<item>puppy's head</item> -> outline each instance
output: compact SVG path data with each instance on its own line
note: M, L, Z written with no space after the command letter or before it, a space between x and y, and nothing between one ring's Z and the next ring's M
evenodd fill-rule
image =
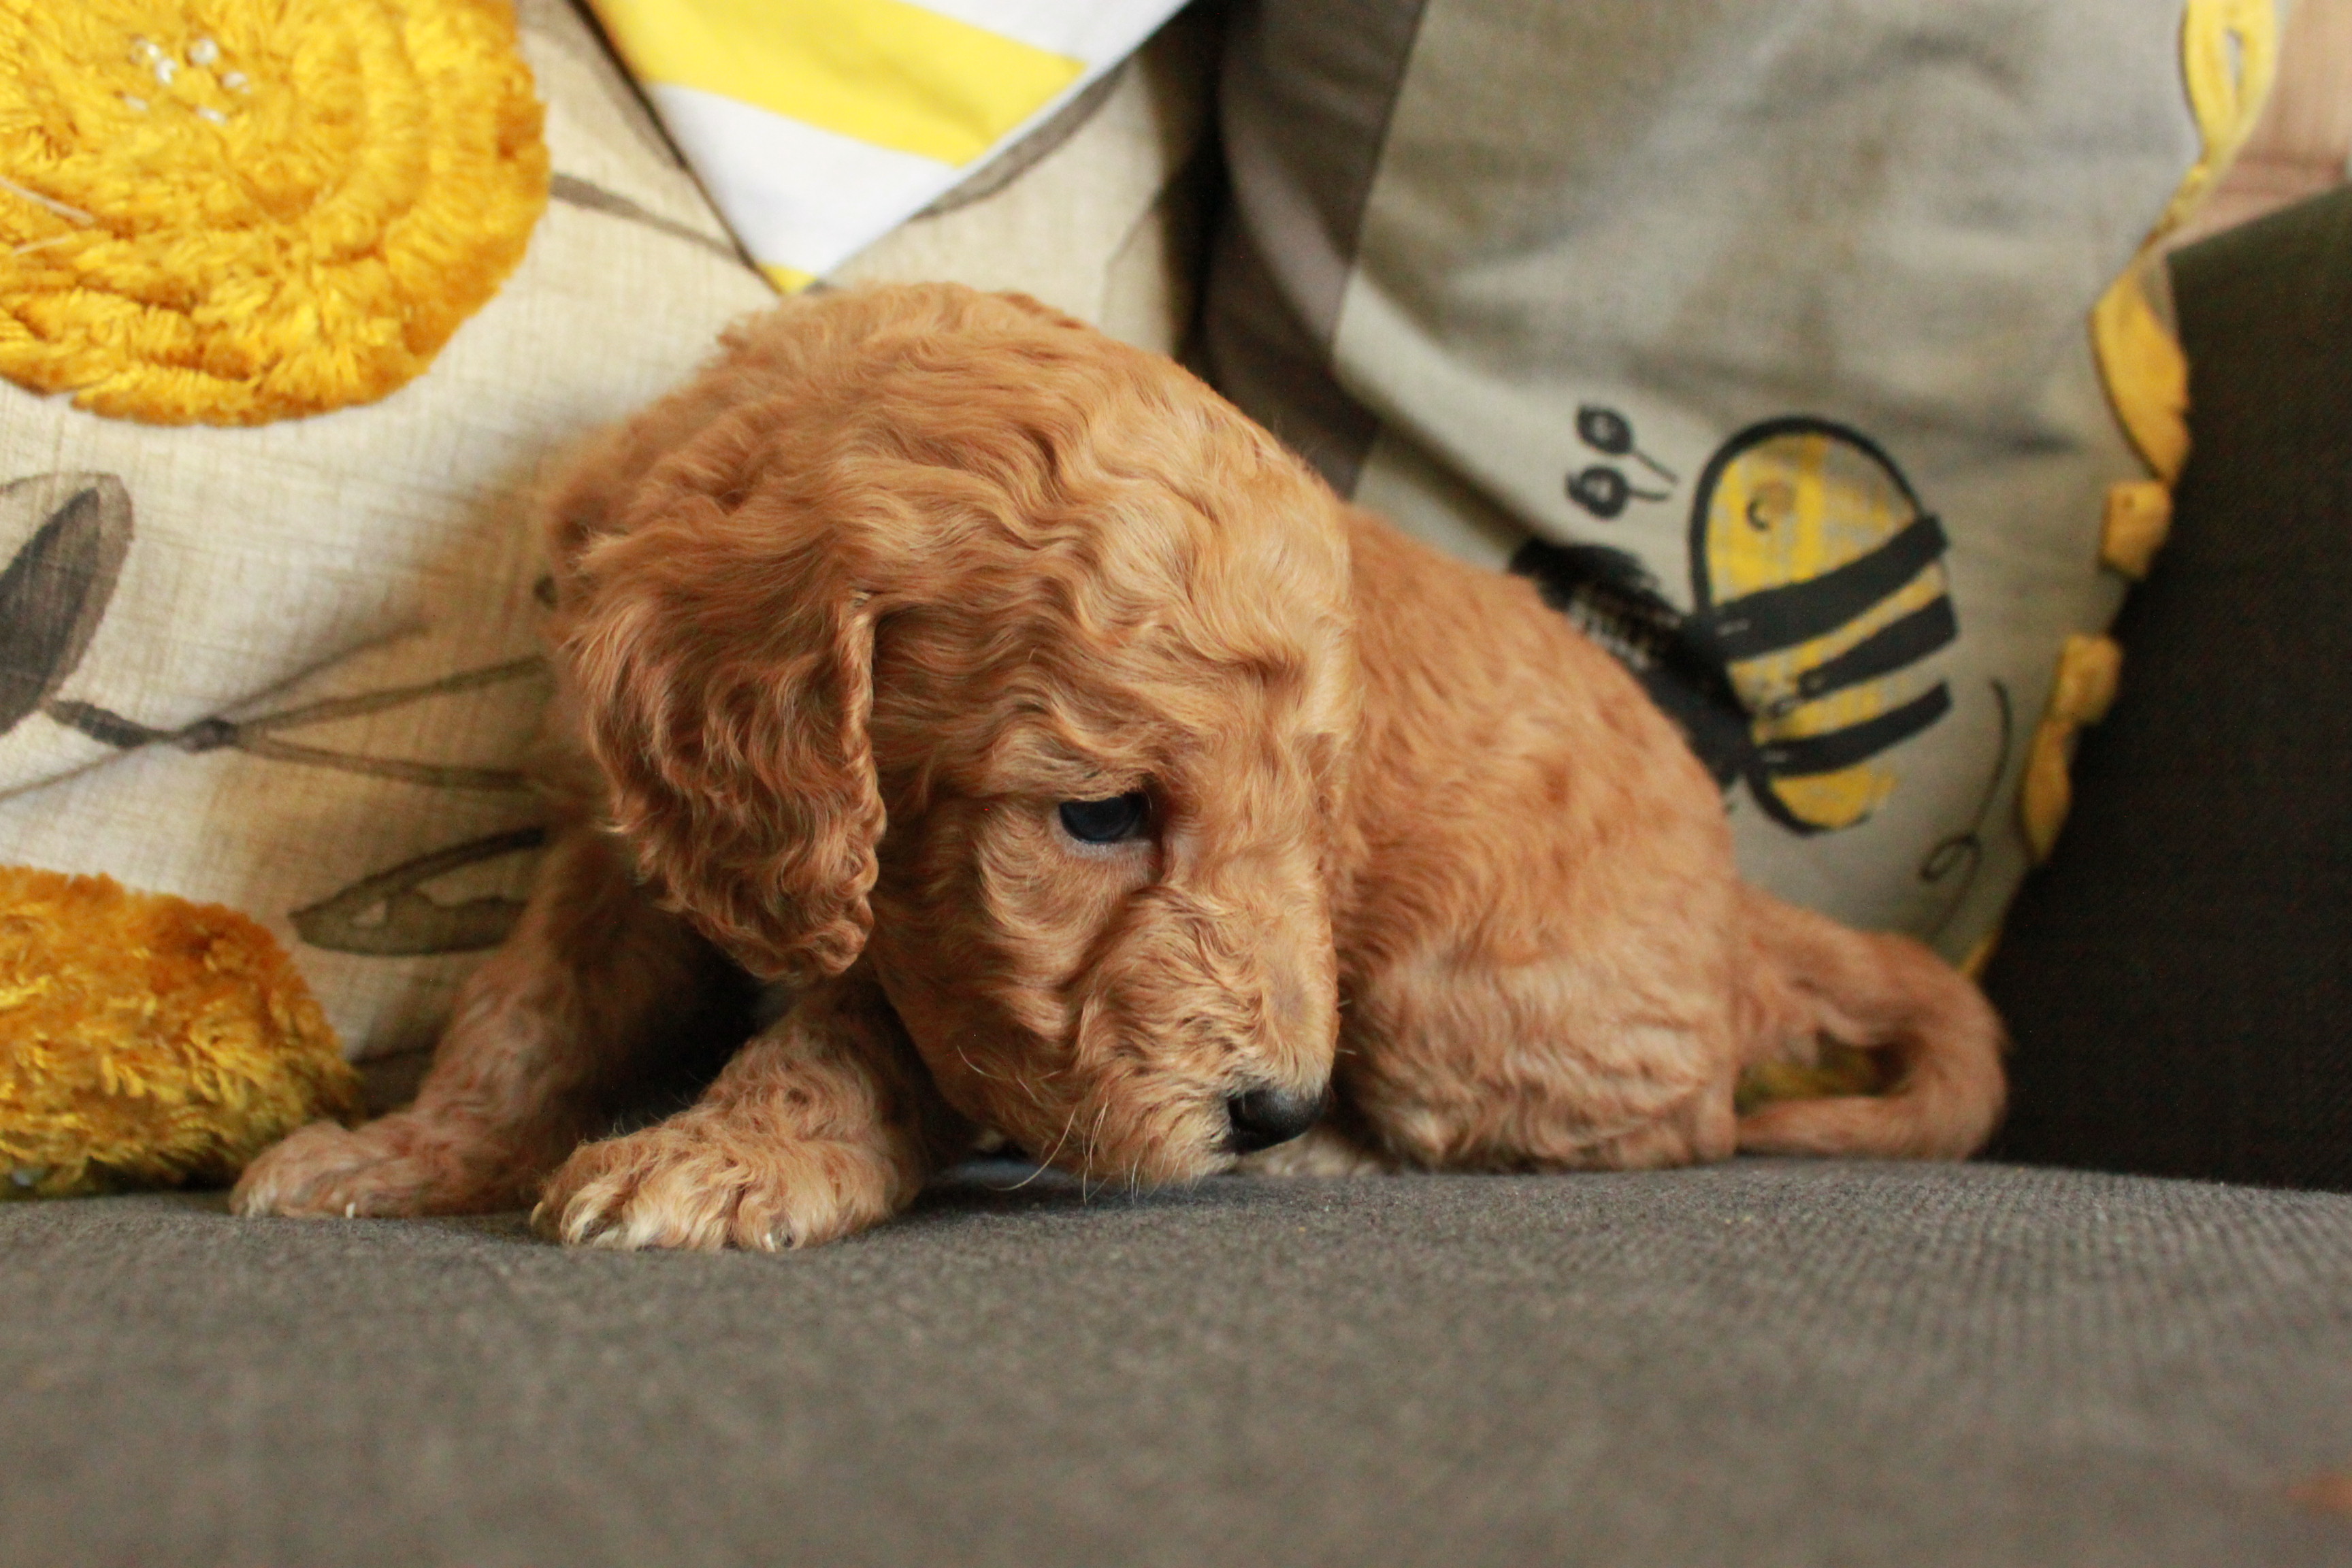
M1344 541L1331 494L1277 444L1180 370L1024 300L931 287L836 295L789 306L733 336L709 373L609 442L556 508L562 647L619 827L676 905L756 973L810 981L868 962L950 1103L1057 1164L1092 1175L1153 1181L1198 1175L1305 1128L1323 1101L1337 1028L1331 908L1339 802L1355 707Z

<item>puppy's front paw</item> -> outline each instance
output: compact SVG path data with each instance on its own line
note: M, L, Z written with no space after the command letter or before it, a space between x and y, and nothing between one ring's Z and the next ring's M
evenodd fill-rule
M307 1125L263 1153L247 1169L232 1191L231 1206L237 1215L352 1217L483 1212L517 1205L524 1178L485 1133L448 1129L402 1112L352 1130L326 1121Z
M815 1245L861 1230L892 1215L911 1195L911 1186L880 1150L848 1143L748 1135L709 1113L689 1110L649 1130L583 1146L550 1178L531 1222L541 1234L562 1242L628 1249L655 1247L715 1249L730 1246L771 1250Z

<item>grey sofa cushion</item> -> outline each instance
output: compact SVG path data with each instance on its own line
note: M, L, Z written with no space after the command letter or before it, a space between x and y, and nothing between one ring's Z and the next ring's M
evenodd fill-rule
M806 1256L603 1255L538 1245L519 1222L241 1222L202 1194L0 1207L0 1563L98 1564L2288 1564L2352 1560L2352 1523L2290 1502L2292 1484L2352 1462L2352 1199L2048 1171L1747 1162L1659 1175L1217 1183L1133 1201L1046 1179L1011 1194L970 1182L939 1190L908 1221Z
M2010 1156L2166 1173L2352 1189L2352 188L2344 188L2180 252L2173 267L2180 330L2190 356L2193 450L2177 496L2172 538L2116 627L2126 652L2122 698L2105 724L2085 731L2075 761L2075 808L2053 862L2025 886L1986 983L2014 1034L2012 1117L2000 1146Z

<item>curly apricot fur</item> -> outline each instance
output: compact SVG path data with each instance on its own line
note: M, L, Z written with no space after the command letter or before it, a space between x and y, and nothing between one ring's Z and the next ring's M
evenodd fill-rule
M877 1222L991 1127L1045 1161L1097 1178L1152 1183L1230 1168L1232 1097L1260 1092L1331 1107L1310 1140L1255 1158L1267 1171L1661 1166L1754 1150L1958 1157L1986 1137L2001 1103L1998 1021L1971 985L1913 942L1853 932L1740 886L1714 786L1638 686L1520 581L1454 563L1340 502L1295 458L1184 372L1026 300L937 285L803 298L731 332L703 375L583 452L547 508L569 761L551 770L574 811L521 930L472 985L392 1159L373 1129L265 1158L240 1192L248 1211L430 1210L543 1190L539 1224L560 1238L617 1246L807 1245ZM597 1092L664 1046L714 952L795 992L694 1108L651 1130L572 1152ZM1893 1089L1734 1113L1742 1066L1809 1056L1826 1040L1889 1053ZM1058 826L1058 803L1138 793L1150 802L1146 830L1105 845Z

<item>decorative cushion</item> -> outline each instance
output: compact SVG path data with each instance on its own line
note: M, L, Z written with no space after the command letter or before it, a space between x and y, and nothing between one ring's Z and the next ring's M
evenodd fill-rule
M293 5L230 0L195 9L181 0L5 0L0 8L0 158L10 176L0 191L0 374L43 391L68 390L94 412L172 423L256 424L373 399L413 378L511 270L546 200L548 169L539 111L504 0L296 0Z
M428 1043L461 976L502 934L526 887L541 812L519 773L545 692L530 618L533 566L523 500L535 474L587 429L626 414L691 371L723 323L774 297L737 250L587 26L560 0L523 0L519 44L544 102L552 196L512 278L454 332L427 372L373 403L244 428L165 427L99 416L68 400L0 384L0 862L92 873L247 911L291 952L350 1053L370 1057ZM268 44L292 58L335 47L362 8L293 6ZM144 40L173 50L184 79L202 51L151 25ZM267 110L264 72L252 69L256 114ZM37 176L10 161L0 174L22 184ZM100 202L95 223L113 233L118 216Z
M590 0L615 46L747 251L781 289L791 291L834 274L843 262L961 184L979 177L1089 93L1175 10L1182 0L1089 0L1085 4L1034 4L1033 0L798 0L787 6L746 5L738 0Z
M111 879L0 867L0 1197L78 1195L123 1186L226 1181L262 1149L313 1119L357 1113L361 1086L300 975L268 933L236 910L126 890Z
M562 0L524 0L518 12L520 51L543 99L550 201L512 277L453 333L428 371L373 404L243 429L159 428L0 383L0 861L89 873L246 910L290 951L380 1101L415 1073L464 975L509 927L528 888L542 814L521 773L548 688L533 629L535 567L524 519L530 486L572 442L684 378L729 320L773 303L773 289L747 262L590 27ZM940 276L1026 290L1155 347L1172 348L1188 309L1189 205L1204 119L1207 35L1188 21L844 274L845 278ZM183 87L202 38L144 24L114 41L151 76L166 49ZM286 24L331 40L361 12L294 8ZM35 178L0 150L0 178Z
M1460 555L1523 574L1633 668L1723 785L1744 870L1774 891L1862 926L1913 931L1958 962L1980 963L2026 865L2048 851L2067 806L2067 756L2115 693L2119 659L2100 634L2159 541L2183 447L2181 356L2166 331L2147 242L2190 214L2243 133L2272 63L2270 0L2189 0L2186 22L2130 0L1961 8L1915 1L1598 7L1544 0L1398 0L1366 10L1322 0L1251 0L1232 23L1221 105L1235 201L1215 245L1203 362L1216 383L1316 461L1341 490Z

